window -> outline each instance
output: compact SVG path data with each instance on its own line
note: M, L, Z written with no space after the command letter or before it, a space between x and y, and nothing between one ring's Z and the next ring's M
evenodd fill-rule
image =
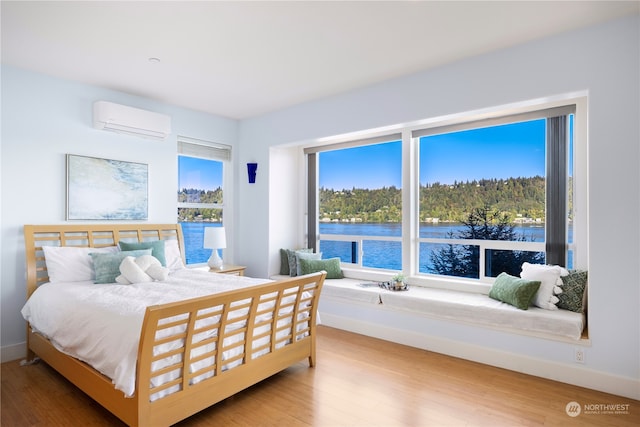
M494 277L503 272L518 276L523 262L567 265L568 237L571 233L571 199L567 205L568 169L567 152L571 152L572 138L573 109L568 108L537 112L496 120L412 132L418 140L420 154L419 211L420 228L419 272L439 275L478 279Z
M334 146L318 153L318 187L319 215L318 219L319 245L318 251L323 253L323 258L339 257L343 263L350 263L361 267L397 270L402 269L402 247L401 243L402 229L402 144L401 140L389 141L398 135L378 139L353 142L349 144Z
M585 191L586 176L574 179L575 157L574 131L577 104L585 102L582 98L576 104L498 115L478 120L474 117L441 126L405 126L396 134L306 148L308 171L308 245L323 253L323 258L340 257L344 267L372 270L399 270L425 284L432 280L452 278L470 283L489 281L504 271L518 276L522 262L558 264L573 268L575 263L574 187ZM581 219L582 235L586 233L586 222Z
M187 264L193 264L207 262L212 250L203 248L204 227L222 226L224 202L223 195L223 180L225 163L230 159L230 147L218 144L182 137L178 137L178 220L182 228L185 246L185 257Z

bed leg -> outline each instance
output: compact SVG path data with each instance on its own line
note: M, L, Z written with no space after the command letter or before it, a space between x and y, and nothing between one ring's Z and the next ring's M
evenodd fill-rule
M20 366L25 366L32 365L37 363L41 360L40 359L35 353L35 352L30 349L28 339L27 342L27 349L26 358L22 360L21 359Z
M24 359L20 361L20 366L28 366L33 365L39 363L41 359L35 355L31 358Z
M309 364L309 365L311 368L315 367L316 363L316 354L315 345L312 345L312 347L308 358Z

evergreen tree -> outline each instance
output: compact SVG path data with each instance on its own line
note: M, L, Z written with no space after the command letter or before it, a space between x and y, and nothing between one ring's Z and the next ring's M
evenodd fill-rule
M487 204L483 207L473 209L462 223L466 228L456 233L448 232L448 238L457 239L527 241L525 235L518 235L511 224L508 215L492 209ZM432 265L428 270L436 274L460 277L479 278L479 247L475 245L459 245L449 244L439 250L432 250L430 256ZM544 263L544 253L510 250L491 250L486 259L486 275L496 277L500 272L505 272L511 275L518 276L520 272L522 263Z

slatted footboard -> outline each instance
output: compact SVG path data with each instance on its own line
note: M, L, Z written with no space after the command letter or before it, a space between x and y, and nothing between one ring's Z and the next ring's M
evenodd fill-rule
M318 299L326 273L311 275L186 301L147 308L139 352L139 373L136 386L140 402L140 420L148 420L149 425L171 424L226 398L304 359L308 359L311 366L315 365L315 328Z

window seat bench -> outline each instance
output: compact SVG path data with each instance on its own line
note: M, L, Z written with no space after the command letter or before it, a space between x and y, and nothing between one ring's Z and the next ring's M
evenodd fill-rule
M561 309L555 310L547 310L536 307L530 307L526 310L521 310L508 304L492 299L486 294L413 286L406 291L392 291L381 288L371 281L351 278L325 279L321 299L331 299L360 304L376 304L388 309L413 313L436 318L467 323L475 325L514 331L521 331L530 334L563 339L581 340L586 324L586 318L584 314ZM272 276L273 280L287 276Z

